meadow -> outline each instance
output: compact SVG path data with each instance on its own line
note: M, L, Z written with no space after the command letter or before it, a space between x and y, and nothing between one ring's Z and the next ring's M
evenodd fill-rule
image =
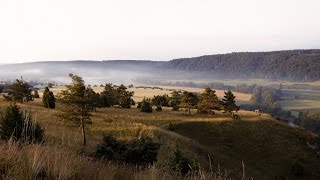
M98 108L92 117L92 124L87 126L88 138L87 148L82 148L80 128L59 119L56 115L61 109L59 102L55 110L42 108L41 98L34 101L18 105L23 109L29 110L45 130L45 143L41 145L21 145L12 142L6 143L1 141L0 172L6 172L4 178L20 179L22 177L28 177L32 179L36 176L44 176L53 179L179 179L226 179L230 178L259 179L282 178L311 179L320 178L320 158L317 152L308 147L306 143L313 143L319 141L319 137L300 128L294 128L273 119L270 115L264 114L258 115L253 112L239 111L240 121L233 120L229 115L218 112L214 115L199 115L192 109L192 115L188 116L186 110L173 111L169 108L163 108L163 112L144 113L135 107L129 109L115 108ZM147 135L161 144L156 163L152 166L142 168L113 163L106 160L95 160L94 155L96 146L101 142L104 133L113 134L117 139L129 140ZM189 158L195 161L202 170L188 177L182 177L174 174L166 169L166 164L177 147ZM169 88L157 89L132 88L135 93L134 99L138 101L144 97L151 97L165 93L169 94L173 90ZM300 177L293 176L292 167L297 163L303 167L305 173ZM1 112L11 103L1 100L0 105ZM235 94L240 99L245 100L249 95ZM56 87L51 89L57 94L63 87ZM202 91L199 89L187 89L191 91ZM216 93L221 97L221 92ZM95 90L99 91L99 86Z

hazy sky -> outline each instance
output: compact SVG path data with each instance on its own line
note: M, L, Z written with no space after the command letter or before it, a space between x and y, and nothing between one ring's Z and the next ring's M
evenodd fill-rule
M315 0L0 0L0 63L51 60L72 60L79 59L86 60L131 59L169 60L174 58L240 51L262 51L292 49L320 48L320 0Z

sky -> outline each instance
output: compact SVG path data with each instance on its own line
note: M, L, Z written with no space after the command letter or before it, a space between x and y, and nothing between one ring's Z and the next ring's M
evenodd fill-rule
M265 51L295 49L320 49L320 0L314 0L0 0L0 63L12 63L38 61L65 60L129 60L133 59L144 60L168 60L185 57L192 57L204 55L248 51Z

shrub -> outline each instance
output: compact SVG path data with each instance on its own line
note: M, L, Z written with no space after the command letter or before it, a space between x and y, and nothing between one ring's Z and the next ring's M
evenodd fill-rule
M32 120L32 117L30 113L25 113L27 112L22 113L16 104L12 105L10 105L6 110L4 115L1 118L1 124L0 129L1 139L9 140L12 137L17 140L21 140L26 142L30 142L35 141L39 142L43 140L43 131L38 123Z
M174 171L179 173L184 176L192 172L193 171L197 171L198 168L197 167L194 162L193 162L189 159L183 155L178 146L174 152L173 156L170 158L169 163L169 167Z
M143 99L143 101L139 103L141 104L137 105L140 107L140 111L142 112L151 113L152 111L152 106L149 99Z
M153 142L150 138L146 137L142 137L141 139L137 139L130 141L120 141L116 140L113 136L108 135L104 135L103 142L98 145L96 151L96 157L101 158L106 158L115 161L129 164L140 165L144 166L149 164L153 164L156 160L157 155L160 144Z

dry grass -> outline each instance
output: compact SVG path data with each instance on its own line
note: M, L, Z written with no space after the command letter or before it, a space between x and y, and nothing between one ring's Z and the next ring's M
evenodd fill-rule
M156 95L161 95L166 94L170 95L173 91L174 90L183 90L187 91L200 93L204 91L204 89L202 88L195 88L183 87L165 86L161 86L159 87L163 89L142 88L131 88L127 89L130 91L134 91L134 94L133 99L137 102L138 102L142 101L144 97L147 98L151 98ZM251 97L251 95L249 94L234 92L234 94L236 97L236 101L250 101ZM64 86L56 86L50 89L55 95L59 93L60 91L64 89ZM219 98L223 98L224 94L224 90L216 90L216 94L217 94ZM92 87L94 91L99 93L103 91L103 87ZM40 97L42 97L42 96L44 89L40 89L39 92Z

